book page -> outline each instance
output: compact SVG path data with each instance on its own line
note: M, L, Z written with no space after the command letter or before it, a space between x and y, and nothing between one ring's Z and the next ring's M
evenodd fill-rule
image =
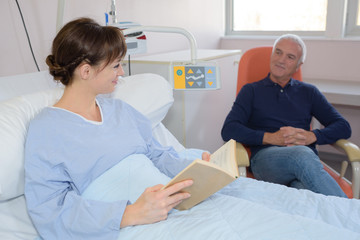
M235 157L236 146L236 142L234 140L230 140L220 148L212 154L211 153L210 162L215 164L225 170L230 174L234 176L239 176L237 165L236 161L234 161Z
M198 159L195 160L179 173L168 183L162 189L169 187L176 183L187 179L191 179L194 181L193 185L183 189L180 191L190 192L191 197L181 202L175 209L182 210L188 209L202 201L236 179L239 175L236 158L236 143L234 140L230 140L214 153L210 156L210 162L205 161Z
M183 189L182 191L188 192L192 195L190 198L183 200L178 206L174 207L179 210L184 210L189 208L197 204L205 199L222 188L236 179L235 177L228 174L222 170L214 164L202 160L196 159L188 166L176 176L166 185L162 188L164 189L178 182L188 179L192 179L195 183L191 186Z

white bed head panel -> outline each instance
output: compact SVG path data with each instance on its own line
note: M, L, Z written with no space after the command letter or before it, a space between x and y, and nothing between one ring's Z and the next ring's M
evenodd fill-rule
M45 107L52 105L62 96L63 89L49 83L47 77L43 78L29 78L32 83L28 87L40 84L37 87L47 90L24 95L20 95L24 92L30 92L29 88L24 87L23 83L27 81L27 74L20 77L9 77L9 79L0 78L0 82L5 83L10 87L9 80L12 86L16 86L15 82L18 81L21 86L17 92L20 96L4 101L0 101L0 201L16 197L22 195L24 191L24 170L23 166L24 158L24 146L28 124L33 117ZM161 122L166 115L174 100L171 85L162 77L155 74L140 74L121 79L115 91L113 92L112 97L121 99L128 103L149 118L152 123L154 134L161 143L167 145L171 145L178 149L184 149L181 145L161 123ZM13 91L5 96L7 98L17 94Z
M19 75L0 77L0 101L8 100L9 99L26 94L32 93L49 89L62 85L56 83L51 76L48 71L40 71L42 72L37 72Z

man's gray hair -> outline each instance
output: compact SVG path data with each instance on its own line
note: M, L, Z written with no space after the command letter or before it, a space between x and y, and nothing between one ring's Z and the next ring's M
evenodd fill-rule
M298 35L292 34L285 34L279 37L279 38L275 40L273 47L273 53L275 49L275 47L280 40L285 39L289 39L295 42L300 46L302 50L302 54L299 60L298 65L301 65L299 64L304 63L306 56L306 46L304 42Z

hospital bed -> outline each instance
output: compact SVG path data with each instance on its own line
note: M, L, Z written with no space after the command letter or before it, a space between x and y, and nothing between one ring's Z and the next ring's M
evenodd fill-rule
M360 201L355 199L345 199L317 194L306 190L298 190L279 185L263 182L248 178L242 177L236 180L239 189L235 191L229 186L187 211L172 210L167 220L152 224L124 228L120 231L119 239L284 239L360 239ZM37 233L27 213L24 192L23 150L27 127L30 120L44 107L52 104L61 96L63 88L54 83L47 71L0 78L0 239L37 239ZM182 157L191 158L200 157L202 150L184 148L161 122L173 103L172 89L166 80L156 74L141 74L122 78L114 93L105 97L119 98L127 102L148 117L152 121L153 133L160 143L174 147ZM146 159L130 156L108 171L92 183L82 196L107 202L126 197L133 202L145 188L160 183L166 183L169 179L155 170ZM122 194L112 190L120 184L131 184L130 191ZM134 174L128 174L130 168ZM127 169L125 174L122 169Z

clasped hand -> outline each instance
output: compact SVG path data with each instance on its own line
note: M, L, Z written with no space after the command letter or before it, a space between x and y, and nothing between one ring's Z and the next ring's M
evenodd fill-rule
M287 126L285 127L281 127L277 132L271 133L265 133L264 136L263 143L265 144L269 144L283 146L307 145L314 143L316 141L316 137L314 133L311 131L307 131L303 129Z

